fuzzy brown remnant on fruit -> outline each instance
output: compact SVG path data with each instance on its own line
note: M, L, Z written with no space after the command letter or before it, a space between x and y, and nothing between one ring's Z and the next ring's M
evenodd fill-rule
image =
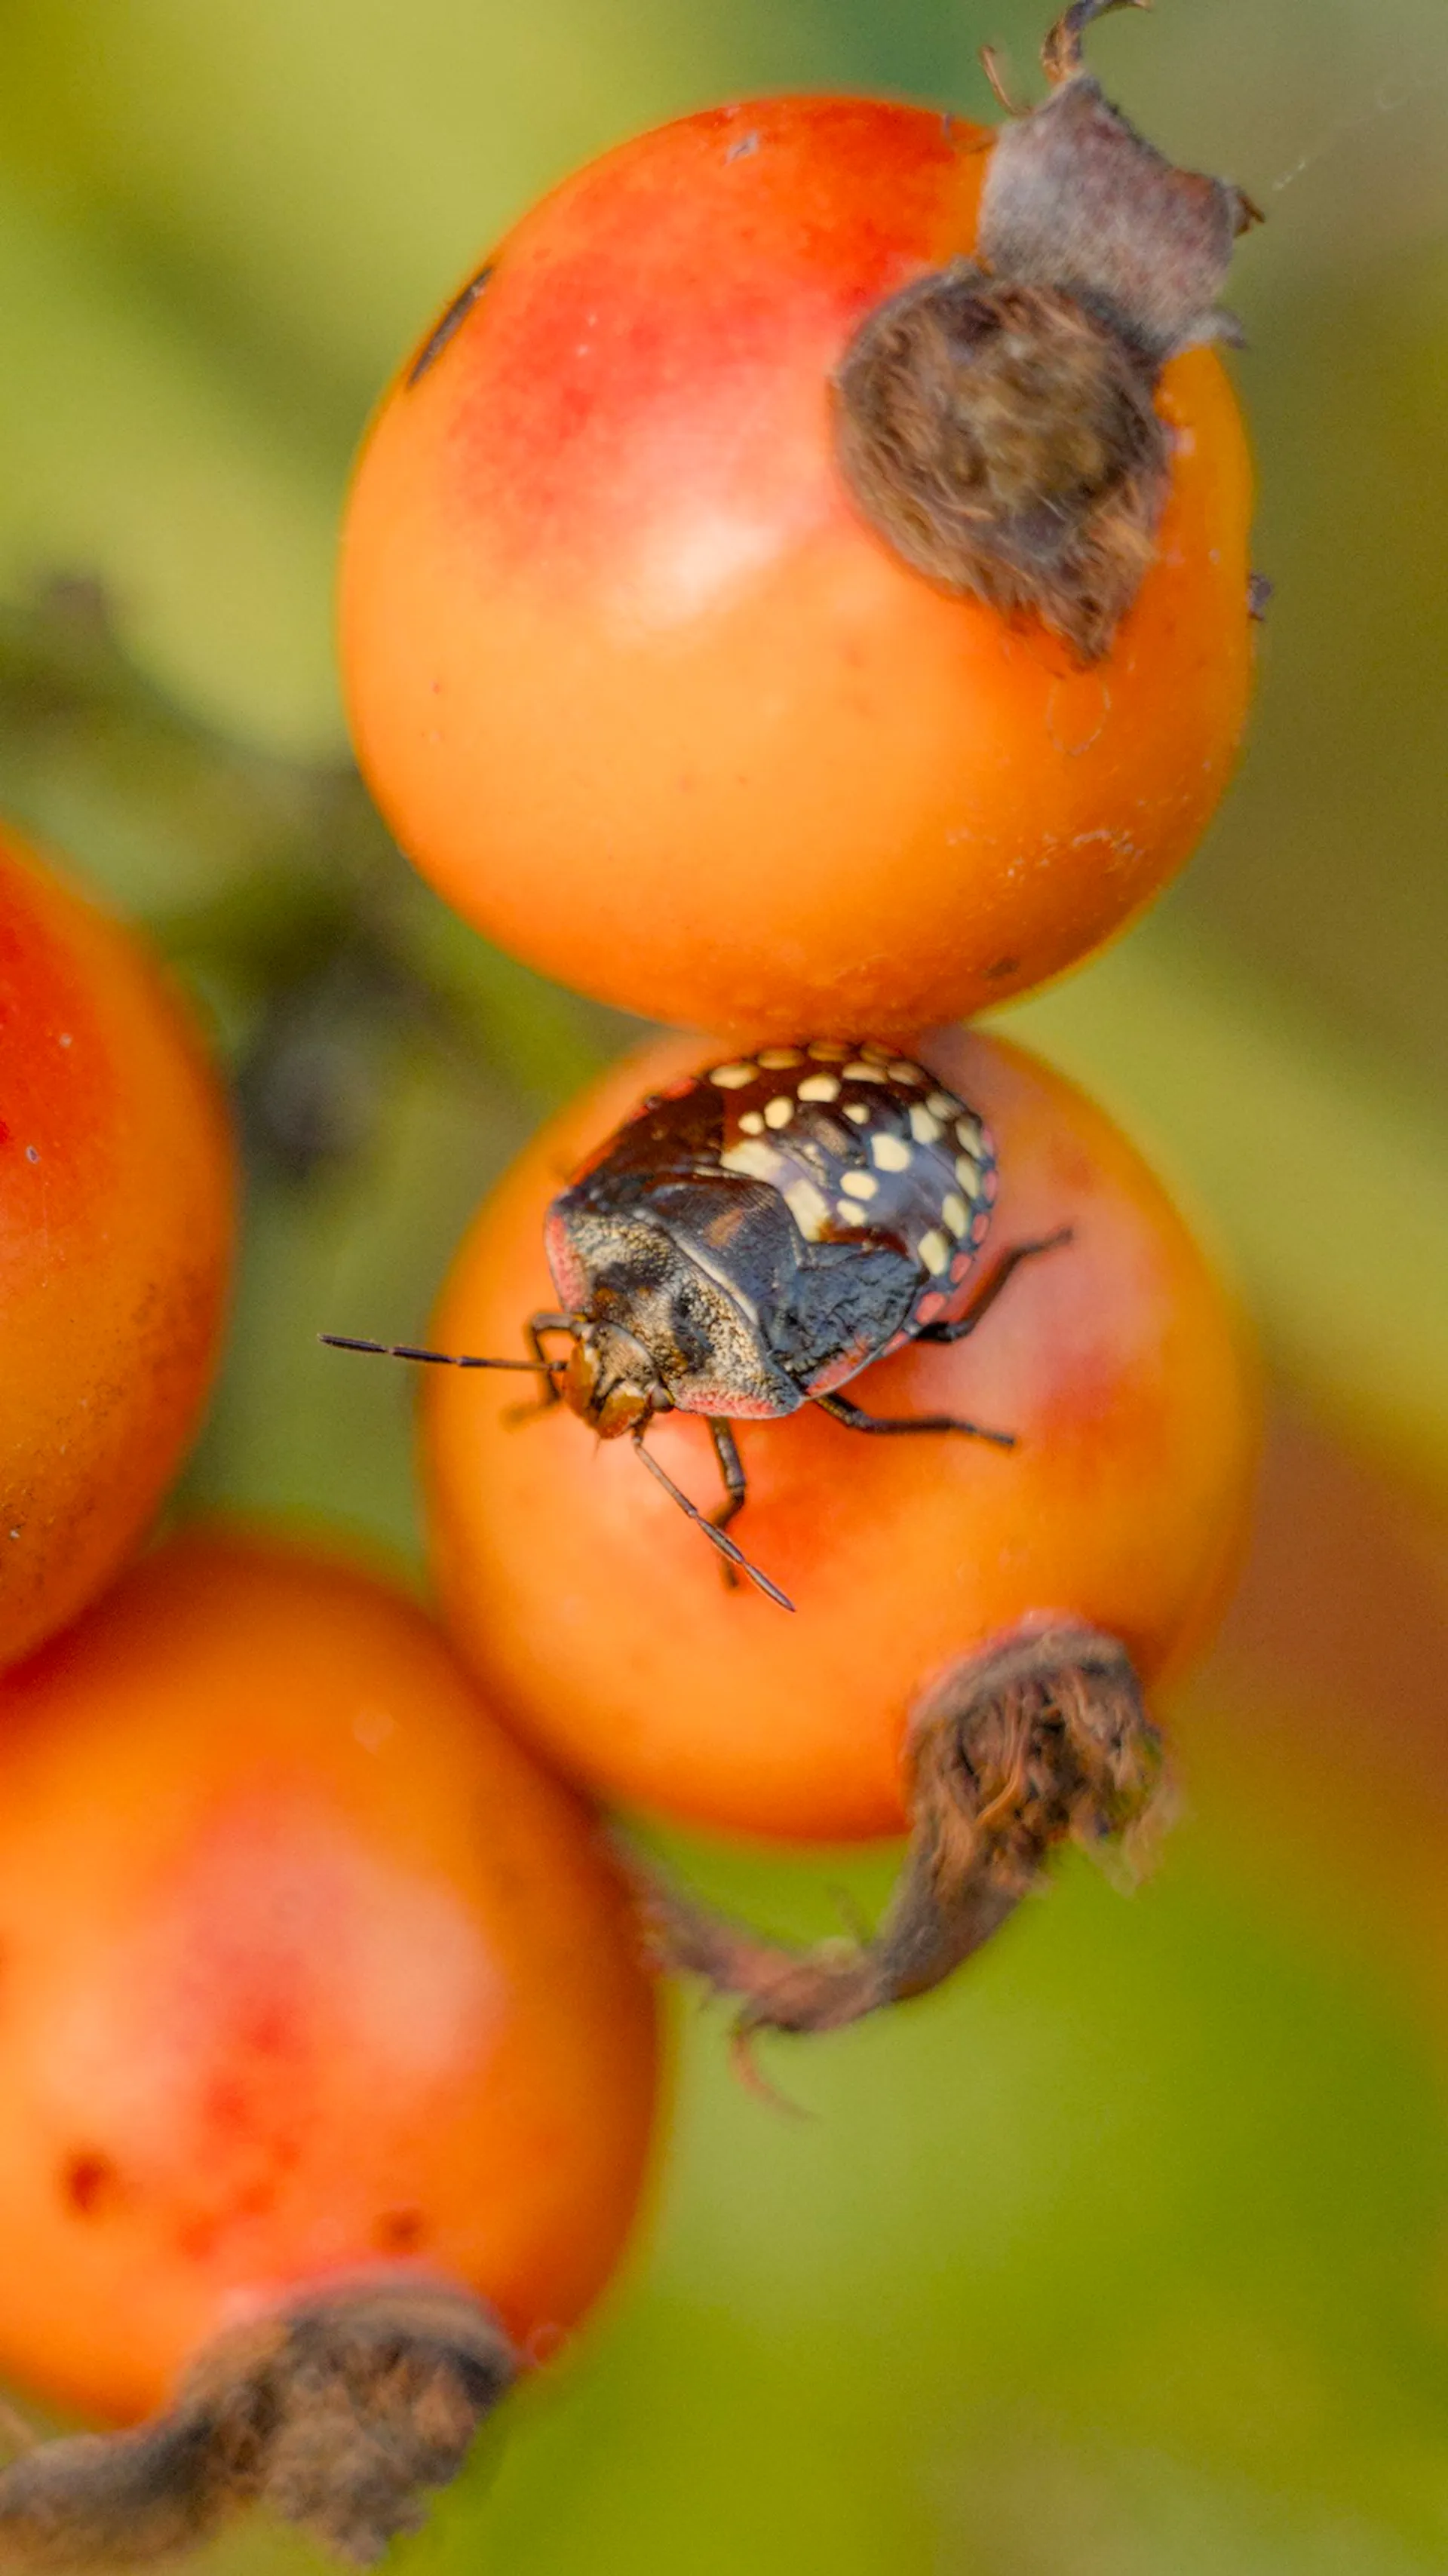
M474 2297L445 2283L370 2279L315 2295L221 2336L198 2357L167 2412L134 2432L63 2439L40 2446L0 2474L0 2566L21 2571L133 2567L198 2544L240 2508L255 2504L359 2565L375 2563L395 2535L419 2526L423 2493L456 2475L476 2431L514 2376L514 2358L497 2324Z
M945 588L978 597L1008 614L1031 609L1087 663L1105 654L1150 562L1169 475L1168 437L1152 401L1162 367L1179 349L1233 331L1215 305L1236 239L1255 212L1230 183L1177 169L1110 104L1081 64L1080 35L1092 19L1123 0L1079 0L1048 36L1043 55L1053 94L997 135L982 196L975 263L962 261L913 282L867 317L836 375L837 441L841 467L866 517L909 563Z
M911 1749L914 1827L907 1864L875 1938L794 1950L725 1922L656 1880L646 1890L655 1936L667 1965L703 1977L718 1994L740 1998L740 2035L767 2028L802 2033L842 2027L880 2007L931 1990L989 1938L1039 1880L1052 1851L1069 1839L1091 1846L1110 1840L1136 1845L1164 1808L1162 1749L1125 1650L1115 1639L1082 1625L1036 1622L954 1668L915 1712Z
M1034 609L1088 661L1106 651L1148 565L1168 479L1167 434L1152 405L1150 383L1117 334L1071 297L1045 288L992 280L975 264L963 262L918 282L879 310L856 338L839 379L841 462L866 514L913 567L947 588L968 590L1008 615Z

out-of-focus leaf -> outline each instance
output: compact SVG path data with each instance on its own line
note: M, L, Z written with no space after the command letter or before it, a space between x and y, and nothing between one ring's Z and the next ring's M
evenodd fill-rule
M1001 1029L1038 1045L1104 1099L1183 1184L1196 1213L1224 1246L1276 1357L1354 1437L1448 1485L1448 1125L1383 1058L1338 1036L1281 988L1252 976L1239 960L1165 918L1140 928L1085 972L1002 1016Z
M102 577L140 654L184 696L237 728L296 746L340 739L330 635L335 486L281 413L253 402L240 378L229 378L92 228L46 218L0 175L0 304L6 361L0 372L0 581L11 589L60 570Z

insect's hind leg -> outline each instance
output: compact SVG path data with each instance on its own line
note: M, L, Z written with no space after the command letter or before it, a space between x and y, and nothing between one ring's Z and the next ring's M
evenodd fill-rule
M1009 1450L1017 1445L1014 1434L987 1428L962 1418L940 1415L909 1417L879 1417L869 1413L839 1394L823 1394L812 1399L819 1409L844 1426L855 1431L876 1435L963 1434Z
M1009 1248L996 1265L983 1276L962 1315L952 1320L922 1326L913 1338L922 1343L951 1344L974 1332L1001 1294L1016 1270L1025 1262L1071 1243L1074 1230L1067 1225L1045 1238L1025 1242Z

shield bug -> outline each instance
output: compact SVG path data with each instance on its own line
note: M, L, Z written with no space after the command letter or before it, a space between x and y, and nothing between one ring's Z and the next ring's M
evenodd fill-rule
M955 1342L976 1328L1019 1264L1068 1240L1069 1229L1009 1247L987 1270L979 1267L997 1188L994 1140L980 1115L925 1067L877 1040L816 1039L718 1063L643 1102L550 1205L545 1246L560 1306L527 1319L532 1359L512 1360L323 1336L333 1346L449 1366L532 1370L603 1439L629 1435L645 1465L734 1568L787 1608L793 1606L727 1534L748 1493L733 1421L782 1417L811 1402L847 1427L870 1435L961 1434L1011 1448L1015 1435L952 1415L876 1417L840 1391L861 1371L908 1341ZM682 1493L644 1444L650 1419L675 1408L708 1419L726 1496L711 1518ZM566 1334L567 1357L549 1357L547 1341Z

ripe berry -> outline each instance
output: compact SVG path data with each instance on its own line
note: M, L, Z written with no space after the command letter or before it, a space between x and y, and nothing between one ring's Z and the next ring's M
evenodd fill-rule
M233 1238L235 1183L232 1144L220 1095L189 1018L140 943L9 835L0 844L0 1023L5 1061L0 1137L0 1664L13 1660L78 1612L115 1572L143 1535L197 1428L219 1350Z
M1012 1436L952 1416L881 1420L839 1392L862 1368L912 1340L953 1343L975 1329L1022 1261L1063 1245L1067 1233L1011 1246L962 1300L987 1234L997 1189L994 1141L978 1114L919 1063L876 1041L818 1040L718 1063L646 1100L549 1207L544 1234L559 1310L537 1309L526 1321L535 1363L322 1337L337 1346L470 1369L536 1367L548 1402L564 1400L601 1439L630 1435L644 1463L729 1561L784 1607L793 1606L725 1534L748 1492L732 1420L781 1418L811 1401L847 1426L868 1434L964 1434L1012 1447ZM675 1409L707 1418L725 1488L724 1506L706 1519L673 1484L644 1443L650 1422ZM549 1339L563 1334L572 1344L568 1360L546 1358Z
M1086 0L1051 40L1052 98L999 135L921 110L861 100L789 98L706 112L642 137L578 174L528 215L470 280L390 391L363 452L346 527L342 611L344 669L361 764L402 845L457 909L513 951L579 987L656 1016L785 1040L812 1026L906 1035L1058 973L1146 903L1194 846L1230 772L1249 688L1248 466L1234 396L1207 339L1242 200L1225 185L1173 171L1108 106L1078 60Z
M730 1590L667 1495L638 1473L623 1441L595 1447L559 1405L525 1421L499 1382L438 1369L426 1385L425 1451L436 1576L451 1629L500 1706L566 1772L613 1799L705 1826L809 1841L897 1833L911 1821L918 1713L953 1676L978 1697L978 1662L1044 1631L1085 1636L1116 1711L1146 1684L1188 1656L1218 1605L1241 1538L1256 1419L1235 1319L1215 1276L1148 1167L1096 1107L1047 1067L994 1038L955 1035L923 1051L933 1076L988 1120L1000 1162L991 1244L1071 1240L1020 1270L978 1334L943 1348L915 1336L851 1384L850 1395L880 1417L959 1416L1013 1435L1010 1449L975 1438L860 1439L816 1403L736 1427L749 1501L730 1533L797 1607L792 1620L746 1587ZM700 1063L697 1042L669 1041L614 1072L529 1148L464 1242L433 1325L441 1349L499 1354L519 1350L526 1318L550 1296L544 1218L570 1168L590 1158L644 1091L664 1092ZM648 1446L702 1512L719 1493L708 1422L676 1408L648 1422ZM1122 1723L1146 1793L1149 1740L1134 1714ZM1010 1668L1027 1697L1043 1675Z
M615 2269L638 2195L654 2100L655 2016L626 1904L582 1808L499 1729L429 1622L401 1595L345 1563L255 1537L211 1533L173 1542L132 1572L87 1618L0 1680L0 1947L7 1981L0 2030L0 2367L50 2400L124 2422L172 2402L129 2446L53 2444L0 2477L0 2558L23 2566L48 2531L52 2561L124 2558L196 2537L230 2503L255 2497L362 2558L413 2518L412 2487L450 2476L483 2409L519 2364L553 2349Z

